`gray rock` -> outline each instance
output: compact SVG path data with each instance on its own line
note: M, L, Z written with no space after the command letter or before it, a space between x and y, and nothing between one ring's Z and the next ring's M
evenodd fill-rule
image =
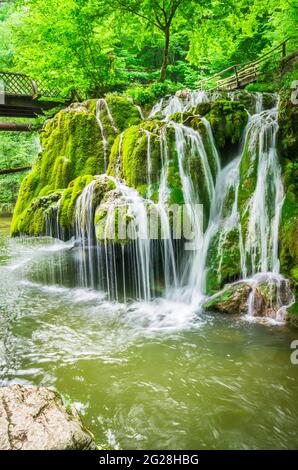
M91 434L85 429L76 410L72 407L69 408L64 406L60 397L56 392L43 387L26 387L19 385L12 385L14 386L0 388L0 450L93 450L98 449Z

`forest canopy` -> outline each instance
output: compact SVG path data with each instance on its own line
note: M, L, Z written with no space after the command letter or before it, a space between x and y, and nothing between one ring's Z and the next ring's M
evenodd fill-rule
M297 5L295 0L202 0L62 0L0 0L0 70L11 70L29 74L34 78L44 79L67 93L71 89L80 90L81 96L97 96L107 91L121 91L129 86L140 86L157 81L155 86L163 90L170 84L181 83L189 87L195 88L199 80L234 63L245 63L259 56L285 39L290 31L295 31L297 22Z

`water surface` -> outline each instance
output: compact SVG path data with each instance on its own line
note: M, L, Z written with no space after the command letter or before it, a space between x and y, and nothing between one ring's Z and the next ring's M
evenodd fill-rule
M17 383L41 385L53 387L73 402L83 416L84 423L92 430L98 443L109 448L138 449L198 449L297 448L298 404L298 367L290 364L290 343L298 334L284 327L252 324L245 321L212 315L204 316L190 310L186 305L158 300L150 304L136 302L127 306L107 301L104 293L85 289L74 285L71 274L72 260L77 255L71 244L55 243L48 240L11 240L8 235L9 220L0 218L0 357L1 385Z

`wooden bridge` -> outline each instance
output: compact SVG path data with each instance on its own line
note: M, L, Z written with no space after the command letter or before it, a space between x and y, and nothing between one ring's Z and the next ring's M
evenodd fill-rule
M296 50L293 54L287 55L287 43L294 38L289 37L265 54L258 58L258 59L245 64L235 64L217 73L206 79L201 80L199 83L199 89L220 90L232 91L235 90L240 89L251 83L257 82L263 76L267 73L276 69L278 64L282 67L293 58L297 57L298 51ZM262 70L266 62L266 71Z
M48 86L40 80L33 80L28 75L12 72L0 72L0 116L5 117L17 117L34 118L48 110L58 106L67 104L75 100L75 92L66 98L62 98L61 90Z

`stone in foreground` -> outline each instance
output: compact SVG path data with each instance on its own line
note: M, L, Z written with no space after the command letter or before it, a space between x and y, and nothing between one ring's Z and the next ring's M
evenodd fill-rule
M19 385L12 385L14 386L0 388L0 450L96 450L97 447L90 433L85 430L78 414L73 407L69 410L64 406L61 399L58 394L53 391L43 387L26 387Z

